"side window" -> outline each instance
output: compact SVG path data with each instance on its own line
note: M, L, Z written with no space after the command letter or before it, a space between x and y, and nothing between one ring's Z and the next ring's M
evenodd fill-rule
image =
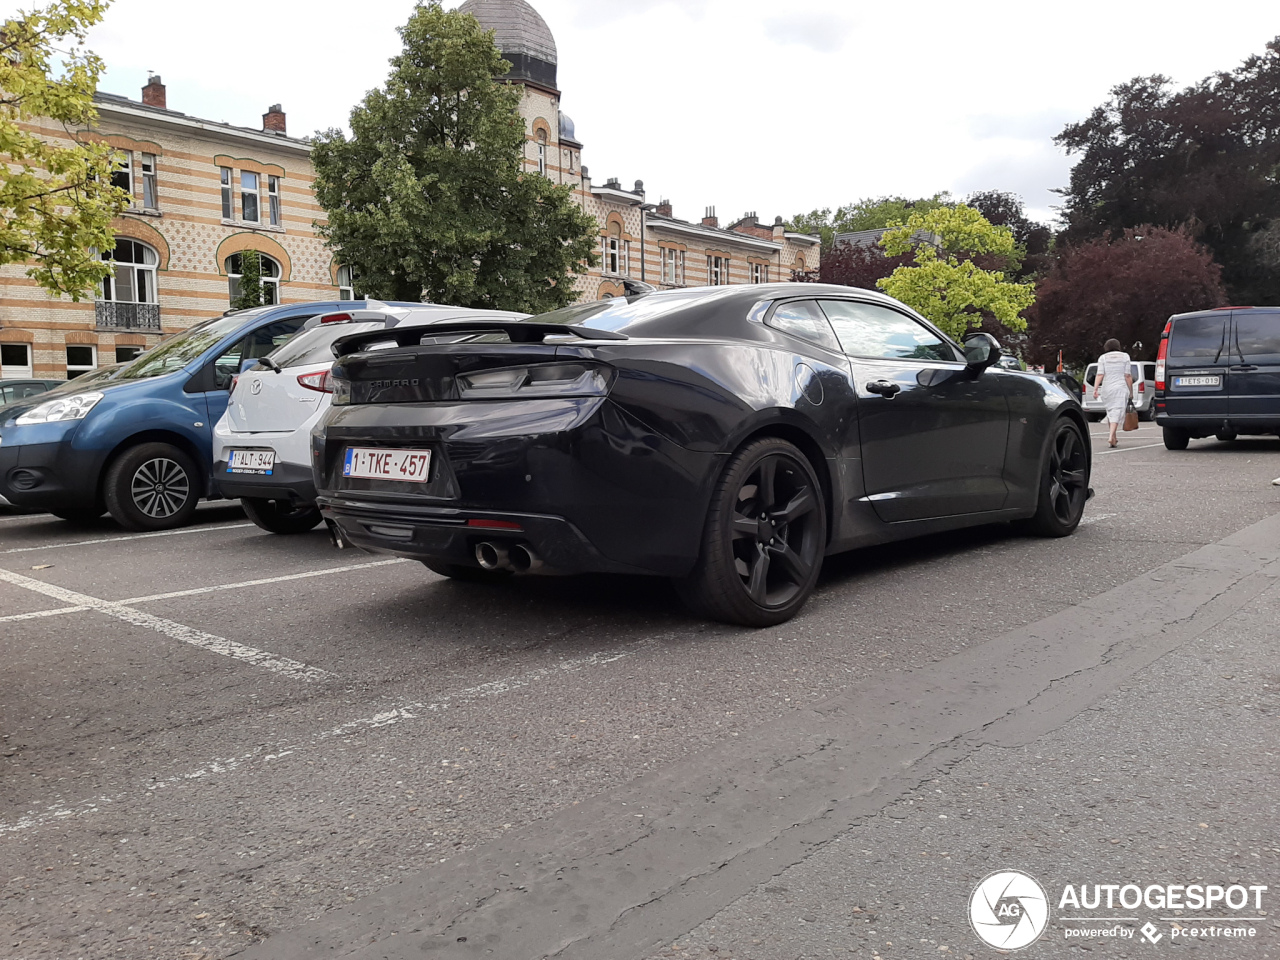
M826 318L813 299L781 303L764 323L770 326L796 337L819 345L832 352L840 353L840 346Z
M241 339L214 360L214 390L226 390L230 388L232 380L239 371L241 361L245 354L247 340Z
M1091 364L1086 368L1084 381L1087 386L1093 387L1097 368L1097 364Z
M1168 356L1176 358L1197 359L1212 361L1219 356L1222 351L1225 323L1225 315L1203 317L1192 317L1175 321L1169 340Z
M1235 314L1235 340L1241 356L1248 362L1273 364L1280 363L1280 315L1272 314L1248 314L1242 311Z
M959 359L950 345L912 318L884 306L856 301L822 300L821 305L834 328L845 353L857 357L946 361L954 362Z

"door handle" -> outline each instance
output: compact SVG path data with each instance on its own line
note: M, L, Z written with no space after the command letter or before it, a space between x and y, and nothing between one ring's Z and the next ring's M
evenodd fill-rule
M1258 365L1247 364L1241 364L1230 367L1230 370L1237 372L1248 372L1255 371L1258 369Z
M891 399L902 390L901 385L893 381L885 380L882 379L866 383L865 388L867 392L880 395L887 399Z

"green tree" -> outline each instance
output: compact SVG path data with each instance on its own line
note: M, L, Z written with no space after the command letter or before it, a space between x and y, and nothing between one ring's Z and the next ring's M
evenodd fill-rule
M521 88L496 82L510 67L474 16L444 11L437 0L417 6L407 24L399 29L404 45L383 88L371 91L351 113L351 138L336 129L318 135L312 150L317 198L329 219L319 228L340 261L360 276L362 291L370 296L539 312L564 306L575 300L571 274L594 264L597 224L573 200L570 187L523 170L524 123L518 112Z
M245 250L238 254L239 266L238 294L230 303L232 309L248 309L264 305L262 278L262 264L260 254L254 250Z
M1009 228L993 226L980 212L963 204L912 213L904 223L892 223L880 242L887 256L898 256L914 251L914 266L900 266L888 277L876 282L883 291L920 312L950 336L958 339L971 329L980 327L988 314L1010 331L1025 331L1027 322L1019 315L1036 301L1033 285L1006 281L1004 269L1016 269L1018 263L1016 242Z
M0 24L0 263L31 263L26 275L57 297L66 294L77 301L112 269L95 251L114 249L111 220L131 202L127 192L110 185L113 150L104 144L75 142L75 132L97 119L92 99L103 66L101 60L83 47L87 28L101 20L109 0L57 0L44 8L20 13ZM47 141L29 128L37 118L47 118L63 126L69 146ZM62 61L55 74L54 60Z
M823 208L793 217L788 227L791 231L821 235L823 253L832 249L834 234L884 228L892 222L900 222L913 213L923 213L948 206L953 202L948 192L939 192L930 197L913 200L898 196L886 196L862 199L835 209Z

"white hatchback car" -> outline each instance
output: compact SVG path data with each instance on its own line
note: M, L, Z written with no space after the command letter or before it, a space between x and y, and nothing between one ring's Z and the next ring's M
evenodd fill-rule
M340 337L359 332L466 319L526 319L528 314L427 304L413 307L393 306L371 301L344 311L324 314L309 320L300 333L233 379L227 410L213 430L214 477L223 496L240 499L248 517L261 528L276 533L300 533L311 529L321 522L310 462L310 431L327 410L331 402L330 368L335 360L330 347Z
M1141 420L1149 421L1154 419L1155 374L1155 363L1148 361L1133 361L1130 367L1134 382L1132 394L1135 407ZM1086 368L1083 388L1082 405L1089 420L1094 421L1101 420L1106 414L1106 404L1100 396L1096 401L1093 397L1094 380L1098 364L1092 363Z

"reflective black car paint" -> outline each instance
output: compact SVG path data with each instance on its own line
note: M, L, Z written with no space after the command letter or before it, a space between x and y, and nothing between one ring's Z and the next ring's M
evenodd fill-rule
M1076 400L1048 379L992 367L974 375L957 352L955 362L848 358L764 324L778 302L816 296L890 301L865 291L810 285L779 284L709 290L704 299L683 290L679 307L626 327L627 341L430 344L344 356L335 366L335 375L350 382L351 404L333 407L313 438L319 504L348 541L369 550L472 564L474 544L484 538L528 541L560 572L607 570L682 576L694 564L711 494L728 458L753 436L773 434L795 443L813 463L828 499L829 552L958 527L1033 514L1049 428L1059 415L1085 423ZM606 363L617 372L607 397L462 401L455 378L468 371L574 358ZM430 447L435 458L427 484L342 478L342 451L352 445ZM518 521L524 529L515 533L467 528L466 520ZM901 387L892 398L866 391L866 384L886 378ZM369 529L403 524L388 537Z

